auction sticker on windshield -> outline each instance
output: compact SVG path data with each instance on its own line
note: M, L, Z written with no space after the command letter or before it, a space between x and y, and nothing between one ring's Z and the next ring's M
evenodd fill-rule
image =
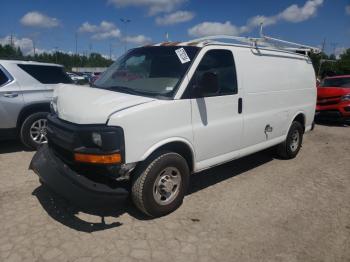
M184 48L182 48L175 50L175 51L178 57L182 64L186 63L191 61Z

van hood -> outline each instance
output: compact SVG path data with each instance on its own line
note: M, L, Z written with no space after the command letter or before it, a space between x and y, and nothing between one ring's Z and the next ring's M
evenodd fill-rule
M115 113L132 107L151 102L155 100L151 98L120 93L101 89L93 88L87 86L65 85L61 85L60 87L56 88L53 97L52 106L60 119L73 123L80 124L106 124L108 121L110 116Z

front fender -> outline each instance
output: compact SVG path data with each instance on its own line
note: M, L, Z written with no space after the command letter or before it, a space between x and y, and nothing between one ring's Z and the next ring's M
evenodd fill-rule
M193 146L191 142L184 138L180 137L172 137L158 142L150 147L142 156L140 161L144 161L146 159L157 150L162 147L168 144L176 142L184 143L190 150L192 154L193 159L197 159L195 157L195 151Z

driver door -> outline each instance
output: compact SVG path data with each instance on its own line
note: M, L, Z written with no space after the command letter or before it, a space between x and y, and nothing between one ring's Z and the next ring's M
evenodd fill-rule
M238 87L235 64L233 55L231 51L226 49L213 49L206 52L202 58L190 82L191 94L192 116L192 121L196 154L196 159L199 169L206 168L212 165L230 160L237 157L237 152L241 146L241 142L243 125L241 91Z

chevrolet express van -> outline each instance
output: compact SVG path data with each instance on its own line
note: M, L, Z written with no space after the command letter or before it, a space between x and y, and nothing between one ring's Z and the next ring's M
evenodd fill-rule
M64 85L56 90L51 106L53 111L48 118L48 144L41 147L32 160L31 167L40 178L43 183L69 198L79 198L86 202L104 199L108 200L125 196L130 193L136 206L147 215L157 217L170 213L180 206L188 188L190 174L275 146L280 157L287 159L294 158L300 150L304 133L311 130L316 107L316 81L312 64L308 56L267 46L243 45L204 40L181 43L166 43L132 49L114 63L95 83L94 88Z

